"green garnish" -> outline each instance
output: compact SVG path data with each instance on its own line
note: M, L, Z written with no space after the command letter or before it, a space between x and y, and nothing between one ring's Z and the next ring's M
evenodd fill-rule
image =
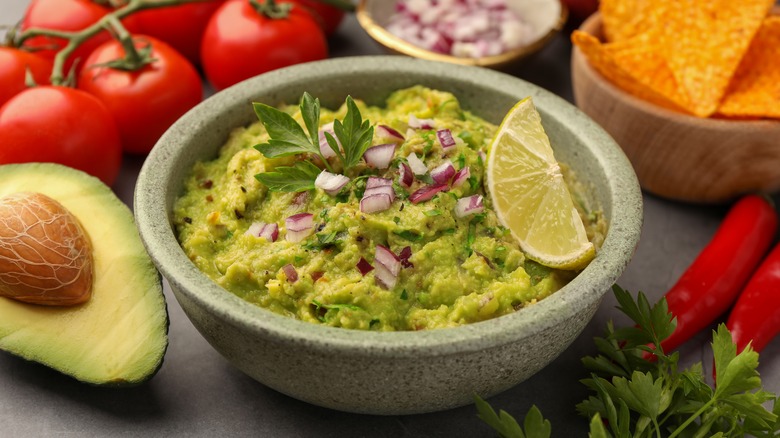
M355 311L364 311L361 307L351 304L323 304L316 300L312 300L311 303L314 306L314 310L318 320L325 322L327 318L327 314L329 310L343 310L345 309Z
M423 235L411 230L405 230L397 231L397 230L392 233L408 241L417 242L423 239Z
M262 103L254 103L253 107L258 118L263 124L270 137L267 143L257 145L255 148L268 158L274 158L302 154L312 154L319 157L329 171L334 171L320 150L319 135L320 101L305 92L299 106L306 131L288 113ZM346 99L347 112L343 120L334 120L333 129L336 137L325 131L325 137L329 146L337 156L345 173L356 166L371 143L373 136L373 128L368 120L363 120L359 110L353 99L348 95ZM269 190L282 192L314 189L314 181L321 171L316 165L306 160L297 162L292 166L277 167L274 171L254 175L257 179L267 186Z
M518 423L510 414L503 410L497 414L489 404L478 396L475 396L475 402L478 412L478 417L496 431L501 438L549 438L551 435L551 424L549 420L544 419L540 410L534 404L526 415L522 428Z
M582 381L594 394L577 406L578 412L590 419L590 437L741 437L745 436L776 437L780 429L780 405L775 394L763 390L757 370L759 354L749 347L739 354L725 325L721 323L713 333L712 347L717 375L717 385L715 390L706 383L701 362L682 371L678 369L679 353L665 353L659 345L675 330L677 320L669 313L665 298L652 306L640 291L636 300L628 293L616 285L612 287L621 311L636 324L617 330L608 322L605 337L594 339L599 355L583 358L583 364L592 372L591 377ZM526 417L526 434L519 433L511 416L502 411L498 417L488 404L475 396L480 418L497 431L503 437L550 436L529 434ZM762 405L770 400L775 404L772 412ZM657 359L651 362L643 357L648 353L654 353Z
M422 213L426 216L432 217L433 216L438 216L442 214L442 211L438 209L430 209L432 210L427 210Z
M311 241L303 244L302 247L309 250L319 250L335 246L339 244L342 240L338 238L338 232L334 231L329 233L319 233L315 234L316 241Z

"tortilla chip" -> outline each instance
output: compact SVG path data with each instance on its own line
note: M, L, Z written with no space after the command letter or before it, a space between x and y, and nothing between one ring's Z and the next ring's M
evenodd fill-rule
M771 16L765 19L738 68L718 111L720 115L731 117L763 117L780 118L780 16Z
M583 53L592 67L611 83L636 97L659 106L677 111L685 112L686 103L685 95L680 92L673 75L665 61L651 45L647 43L648 35L644 34L622 42L603 44L595 37L587 33L575 30L572 34L572 41Z
M667 3L662 25L656 26L659 30L660 46L671 70L682 91L688 96L689 110L695 114L705 118L712 115L718 107L733 76L751 41L776 0L675 0Z
M607 42L613 42L624 41L647 31L656 25L659 17L663 16L666 0L600 0L599 9L602 18L604 35Z

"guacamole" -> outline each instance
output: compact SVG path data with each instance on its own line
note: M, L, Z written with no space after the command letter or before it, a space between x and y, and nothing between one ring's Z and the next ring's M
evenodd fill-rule
M331 168L342 171L350 179L343 187L326 191L319 186L301 191L273 191L257 177L303 161L324 167L320 158L305 154L268 158L254 146L268 142L269 135L261 122L234 131L215 160L196 164L187 181L185 191L175 204L174 221L180 243L190 259L215 282L245 300L277 313L313 323L363 330L416 330L455 326L505 315L551 295L573 278L576 272L549 269L526 258L509 231L499 224L483 187L487 148L497 127L462 109L455 95L418 86L393 92L382 109L355 101L362 117L375 127L372 145L393 143L393 156L386 168L362 160L351 169L339 169L335 158L329 158ZM575 196L575 202L597 247L605 225L600 214ZM361 203L380 179L392 188L391 202L378 208ZM345 106L335 111L321 110L320 129L348 116ZM280 108L301 124L305 124L298 106ZM450 166L457 172L440 188L441 169Z

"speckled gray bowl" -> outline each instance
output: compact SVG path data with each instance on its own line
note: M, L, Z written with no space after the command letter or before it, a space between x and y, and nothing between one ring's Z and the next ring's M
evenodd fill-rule
M642 219L642 199L636 177L626 157L614 141L578 109L551 93L513 77L490 70L395 56L334 59L290 67L253 78L212 96L184 116L165 133L147 159L140 174L135 193L135 213L141 236L154 262L170 284L179 303L200 333L235 366L261 383L300 400L340 410L376 414L411 414L447 409L471 403L474 393L487 397L521 383L555 358L575 339L593 315L602 298L626 267L638 242ZM392 90L418 84L455 92L464 107L497 124L514 103L529 95L533 96L559 160L569 164L592 189L590 195L602 207L610 226L604 245L592 263L566 287L533 306L496 319L455 328L415 332L376 333L326 327L287 318L248 303L219 287L192 264L177 243L171 224L172 205L182 189L182 183L195 162L213 158L233 128L256 121L251 102L260 101L273 105L296 101L304 90L320 98L325 107L335 107L348 95L379 105Z

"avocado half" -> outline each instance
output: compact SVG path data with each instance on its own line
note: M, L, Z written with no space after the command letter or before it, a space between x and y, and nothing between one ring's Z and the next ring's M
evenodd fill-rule
M43 364L83 382L98 385L126 386L138 384L151 378L161 366L168 343L168 315L160 276L142 244L130 209L100 180L78 170L50 163L0 165L0 198L19 192L39 192L57 200L78 219L92 242L94 265L92 298L84 304L65 307L53 307L24 303L0 296L0 349L29 360Z

